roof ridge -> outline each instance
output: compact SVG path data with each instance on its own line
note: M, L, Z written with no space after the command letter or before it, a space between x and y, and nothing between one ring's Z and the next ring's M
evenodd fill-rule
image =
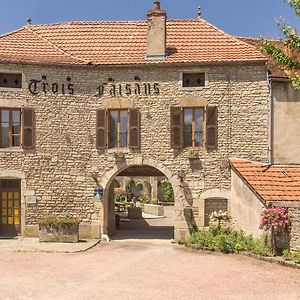
M116 23L128 24L133 23L131 24L138 23L144 23L147 21L145 20L134 20L130 21L122 20L115 20L117 21L111 20L101 20L97 21L70 21L60 22L50 23L34 24L29 26L34 27L44 27L48 26L67 25L84 25L93 24Z
M67 57L72 58L81 62L85 62L83 63L88 64L90 63L73 55L69 53L60 47L56 45L48 39L46 38L42 35L38 33L34 30L33 29L31 24L30 26L23 27L29 31L36 35L38 38L43 40L49 44L51 46L62 53L64 55L69 56Z
M72 21L58 22L50 23L34 24L29 26L34 27L52 26L61 25L71 25L98 24L110 23L110 24L114 23L119 24L117 23L126 24L145 23L148 21L146 20L99 20L97 21L94 20L90 21ZM196 22L200 20L197 19L167 19L167 22L181 22L192 21Z
M24 26L20 28L3 34L0 34L0 39L16 33L26 29L26 27Z

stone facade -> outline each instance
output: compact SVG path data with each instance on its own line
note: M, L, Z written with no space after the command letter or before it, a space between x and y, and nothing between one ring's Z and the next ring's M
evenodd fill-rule
M208 190L215 189L230 190L230 170L228 162L229 157L236 157L265 162L269 160L269 97L265 63L226 65L188 66L172 66L118 67L85 66L85 67L19 64L7 64L1 63L0 70L22 71L24 81L22 90L0 89L0 107L30 107L34 109L36 122L35 135L35 149L30 151L19 148L11 149L0 149L0 169L4 172L20 172L24 174L22 196L22 216L24 223L22 233L36 234L37 222L42 216L51 214L60 215L69 214L80 219L83 235L91 237L95 231L98 236L101 231L88 226L101 227L102 233L106 233L108 224L107 203L109 199L109 186L119 172L132 164L140 164L151 165L161 170L172 183L175 196L175 235L177 239L188 232L189 223L192 216L184 209L191 209L196 216L203 213L204 199L200 196ZM170 146L170 106L201 106L205 104L218 106L218 150L208 151L204 148L198 148L199 158L196 169L189 158L189 149L173 150ZM96 149L96 110L102 108L112 108L117 106L121 108L138 107L141 114L141 149L136 152L125 148L125 159L121 166L116 164L112 149L100 151ZM142 82L159 83L160 93L155 95L125 95L112 97L106 91L102 97L96 97L99 82L106 82L109 77L114 78L116 84L134 84L134 76L139 76ZM28 90L28 84L32 78L49 84L56 83L67 86L70 82L74 85L74 94L54 95L49 91L45 94L41 89L39 95L32 95ZM207 86L195 89L181 88L180 76L183 71L204 71L207 75ZM103 204L94 203L93 194L95 183L92 173L97 174L99 181L105 190ZM29 192L37 197L37 204L25 204L25 195ZM203 226L203 218L194 218L199 226ZM71 81L67 81L67 76L71 76ZM41 78L46 74L46 79Z
M300 207L292 207L294 208L289 208L289 212L291 216L292 227L291 228L291 238L290 245L291 249L300 251Z

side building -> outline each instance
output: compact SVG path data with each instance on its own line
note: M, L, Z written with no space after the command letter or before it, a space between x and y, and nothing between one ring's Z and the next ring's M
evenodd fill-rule
M207 225L207 217L211 211L230 204L231 173L228 161L230 157L244 158L267 163L270 157L269 119L269 89L267 77L266 58L254 47L227 34L200 18L195 20L167 20L166 12L160 8L159 1L154 1L154 7L147 13L147 21L115 22L75 22L46 25L29 25L0 37L0 165L1 211L0 225L1 235L16 233L26 236L36 236L38 232L38 221L45 215L71 215L80 219L80 238L98 238L104 233L110 235L114 233L114 213L111 209L114 178L129 169L133 175L143 171L145 175L166 176L172 184L175 201L175 216L174 233L176 241L189 233L189 226L196 224L200 227ZM94 191L97 187L103 190L103 200L99 202L94 200Z

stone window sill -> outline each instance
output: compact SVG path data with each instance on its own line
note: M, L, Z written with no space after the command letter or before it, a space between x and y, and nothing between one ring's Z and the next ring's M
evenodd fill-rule
M111 148L107 150L107 154L111 154L120 153L128 154L131 153L130 149L126 147L122 148Z
M10 147L8 148L0 148L0 153L5 152L3 153L8 152L8 153L15 152L22 152L20 153L24 152L24 149L20 147Z

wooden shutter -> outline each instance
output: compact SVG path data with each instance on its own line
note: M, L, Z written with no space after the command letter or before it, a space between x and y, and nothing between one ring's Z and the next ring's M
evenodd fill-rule
M129 148L134 149L136 149L140 147L140 116L139 109L135 108L131 108L133 109L129 109Z
M209 149L217 149L218 139L218 107L216 106L209 106L207 107L206 120L206 148Z
M182 126L183 122L182 121L182 111L181 107L171 107L170 117L171 129L171 148L176 149L181 149L183 144L183 130Z
M24 149L33 149L35 145L34 140L35 133L34 132L34 110L31 108L23 108L22 111L22 145Z
M97 149L101 150L105 149L107 144L106 125L107 114L105 109L98 109L96 112L96 145Z

